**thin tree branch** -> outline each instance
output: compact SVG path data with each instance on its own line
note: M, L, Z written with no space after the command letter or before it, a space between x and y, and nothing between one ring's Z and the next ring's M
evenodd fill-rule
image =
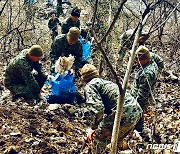
M17 31L21 39L21 43L24 47L25 46L23 37L22 37L21 33L17 27Z
M107 63L107 64L111 70L111 71L115 78L117 84L120 88L119 87L120 94L122 91L122 87L119 79L114 69L107 56L106 55L106 54L103 48L102 47L102 42L100 41L98 42L97 38L94 31L94 27L95 19L97 11L97 8L98 0L96 0L95 5L94 13L93 16L92 31L93 36L95 41L96 42L98 47L103 55Z
M21 31L19 30L20 33L24 32L31 31L37 28L35 28L34 26L34 28L22 30Z
M138 19L140 19L136 13L131 10L128 6L124 5L125 8L129 10L132 14L134 16Z
M117 20L122 9L124 4L125 4L127 0L123 0L119 8L118 9L118 10L115 15L111 24L108 29L106 33L100 41L99 43L102 43L106 38L111 31L114 25Z
M8 1L9 0L6 0L6 1L3 6L0 12L0 17L2 13L3 12Z
M176 9L179 5L180 3L180 1L176 6L171 12L165 20L157 27L153 30L148 33L151 34L158 29L163 25L165 24L168 19L169 19L172 14Z
M3 36L0 38L0 40L1 40L6 37L13 32L13 31L18 29L24 22L23 20L18 26L9 31Z
M103 48L102 47L101 43L97 43L97 45L99 49L103 55L107 63L107 64L109 67L116 81L117 86L118 84L120 95L122 92L122 86L116 72L115 71L111 63L106 55L106 54Z
M164 2L171 6L171 7L175 8L177 6L175 6L171 3L166 0ZM177 7L175 10L179 12L180 12L180 11Z
M97 8L98 0L96 0L94 10L92 22L92 27L91 28L92 34L94 38L95 42L98 42L96 35L94 31L94 25L96 17L97 12Z

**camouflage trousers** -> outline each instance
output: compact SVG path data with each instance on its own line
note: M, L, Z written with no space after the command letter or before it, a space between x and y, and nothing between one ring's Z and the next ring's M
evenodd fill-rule
M104 152L108 149L107 146L111 142L112 132L114 122L115 112L112 113L112 114L105 117L103 121L99 124L98 129L96 131L93 143L92 144L92 153L95 154L99 154ZM121 145L124 138L129 134L131 130L133 130L138 121L139 121L140 117L140 115L138 118L131 123L129 124L122 124L121 122L119 132L118 147L120 148Z
M5 78L4 83L5 87L11 92L13 96L20 97L22 97L28 100L35 99L37 99L39 92L36 92L32 91L28 84L24 83L12 83L10 80L6 79ZM46 78L41 75L34 75L35 78L39 86L37 86L37 89L42 88L46 79Z

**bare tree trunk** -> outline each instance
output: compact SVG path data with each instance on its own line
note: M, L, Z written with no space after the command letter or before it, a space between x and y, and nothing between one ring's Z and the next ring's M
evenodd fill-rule
M178 24L178 20L177 11L177 10L174 11L174 15L175 23ZM175 0L175 1L174 5L175 4L179 1Z
M108 25L110 25L112 16L112 0L110 0L109 5L109 12Z
M0 17L3 11L4 11L5 7L8 2L8 0L6 0L6 1L3 6L1 10L0 11Z
M120 127L120 123L122 114L124 99L125 94L127 85L129 78L133 63L135 55L135 52L137 47L140 34L142 30L142 27L141 23L138 27L138 30L137 30L133 44L131 57L130 58L128 62L128 66L127 67L125 76L123 82L121 95L118 97L117 104L116 113L114 123L112 134L111 143L111 152L109 153L113 154L116 154L117 152L117 146L119 131Z

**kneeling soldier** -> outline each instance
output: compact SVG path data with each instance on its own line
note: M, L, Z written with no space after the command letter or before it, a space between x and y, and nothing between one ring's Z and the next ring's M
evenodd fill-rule
M46 79L46 77L43 73L41 68L41 64L39 62L43 56L43 52L42 48L38 45L33 45L30 49L26 49L22 50L22 52L14 58L12 60L9 64L6 69L5 74L4 84L7 89L9 89L14 98L23 97L28 100L36 99L40 97L40 91ZM32 72L33 69L37 71L37 73L33 75Z

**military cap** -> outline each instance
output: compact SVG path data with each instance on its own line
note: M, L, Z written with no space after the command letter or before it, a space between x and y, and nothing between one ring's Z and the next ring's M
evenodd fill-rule
M67 35L68 39L71 41L77 41L79 38L80 34L80 30L76 27L71 27L69 30L68 34Z
M84 82L87 82L94 78L98 77L99 75L97 68L93 65L91 64L85 64L81 70L81 74L82 76L81 77Z
M49 14L51 17L52 14L56 14L56 10L52 9L54 10L50 10Z
M140 46L139 47L136 51L135 54L139 56L143 56L142 55L148 58L150 58L150 54L149 49L142 45Z
M78 7L76 7L72 9L71 16L75 16L79 18L80 16L81 11L82 10L78 9Z
M32 56L39 57L43 56L43 51L40 45L34 45L29 49L28 53Z

